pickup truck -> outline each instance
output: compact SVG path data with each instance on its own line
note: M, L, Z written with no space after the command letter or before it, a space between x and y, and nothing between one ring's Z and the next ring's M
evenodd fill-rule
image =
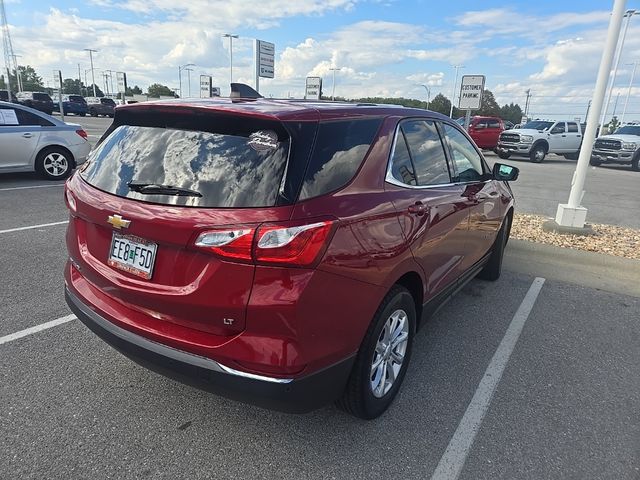
M500 134L497 149L498 156L502 159L506 159L513 155L519 155L528 156L533 163L541 163L548 153L553 153L561 155L568 159L577 160L583 137L582 126L574 121L542 121L536 120L527 123L517 130L506 130Z
M598 166L604 163L626 164L630 164L633 170L640 171L640 125L627 125L617 129L613 134L598 137L595 141L590 161L591 165Z

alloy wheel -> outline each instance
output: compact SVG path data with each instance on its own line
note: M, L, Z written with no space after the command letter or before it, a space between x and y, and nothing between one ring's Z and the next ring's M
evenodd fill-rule
M57 177L61 176L65 174L69 168L69 164L66 158L63 154L57 152L52 152L45 156L43 163L43 167L46 172L52 176Z
M380 398L387 394L392 387L400 372L403 364L409 337L409 322L406 311L399 309L391 314L385 323L378 339L372 358L370 376L370 384L372 392L375 398Z

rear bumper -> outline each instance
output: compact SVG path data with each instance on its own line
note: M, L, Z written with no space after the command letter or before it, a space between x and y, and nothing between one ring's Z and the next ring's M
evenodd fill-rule
M257 375L230 368L212 359L173 348L143 337L115 325L88 306L74 293L65 286L65 296L67 303L78 319L103 340L114 348L134 361L154 371L189 385L232 399L266 408L291 413L305 413L318 408L338 398L342 394L350 373L355 357L350 357L321 371L300 378L280 378Z
M600 150L593 149L592 153L591 158L600 162L605 163L609 162L612 163L631 163L634 156L635 152L622 150L618 151Z

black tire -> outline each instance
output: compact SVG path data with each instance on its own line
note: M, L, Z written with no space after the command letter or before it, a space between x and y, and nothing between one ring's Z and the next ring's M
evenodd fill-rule
M501 274L502 263L505 247L508 241L511 227L511 215L507 215L499 231L493 246L491 250L491 254L488 262L478 275L477 277L485 280L494 281L498 280Z
M68 178L73 170L75 162L70 152L60 147L47 147L38 154L35 165L37 172L46 179L51 180L62 180Z
M576 153L563 154L564 158L568 160L577 161L579 157L579 152L574 152Z
M636 171L640 171L640 153L637 153L633 159L631 165L632 170Z
M509 159L511 155L508 153L504 153L500 151L498 151L498 157L501 159Z
M543 144L538 144L533 146L531 150L529 155L531 162L536 163L541 163L544 159L547 153L547 151Z
M595 166L599 166L603 163L601 161L592 157L590 160L590 165Z
M89 112L92 117L97 117L98 115L96 110L91 108Z
M416 328L416 309L414 299L410 292L402 286L395 285L387 294L376 312L361 344L343 396L336 402L337 406L350 414L363 419L373 419L385 412L395 397L401 385L410 361L413 340ZM406 347L400 369L388 391L378 398L374 394L371 384L372 368L374 360L374 353L379 359L382 355L376 348L387 322L397 310L405 311L408 330Z
M86 116L86 113L80 113L77 115L84 117Z

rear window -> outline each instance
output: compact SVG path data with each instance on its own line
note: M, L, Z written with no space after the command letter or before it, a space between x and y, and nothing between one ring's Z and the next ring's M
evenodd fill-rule
M48 94L44 93L35 93L33 94L33 98L34 100L43 101L51 101L51 97Z
M101 103L107 105L115 106L115 101L109 98L101 98Z
M142 126L122 125L115 128L90 155L88 167L81 174L86 181L97 188L119 196L155 203L196 207L234 208L275 206L289 154L291 139L281 123L261 120L227 121L223 118L216 120L209 119L208 131L198 131L178 128L165 128L157 126ZM164 194L146 194L133 191L129 188L129 182L171 186L198 192L202 196L180 196Z
M323 122L319 124L318 131L313 154L306 172L300 195L301 200L312 198L339 189L345 185L352 179L362 162L380 126L382 119L376 118L368 118L369 119L346 120Z
M79 95L70 95L69 94L68 99L70 102L81 103L85 103L85 101L83 97Z

